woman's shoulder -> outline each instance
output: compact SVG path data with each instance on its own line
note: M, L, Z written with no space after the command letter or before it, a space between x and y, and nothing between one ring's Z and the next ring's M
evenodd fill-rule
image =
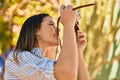
M11 52L8 56L7 60L14 61L15 60L14 57L16 54L17 52L17 58L18 62L23 62L36 65L37 66L45 66L42 68L47 69L53 69L54 67L54 65L56 61L54 60L52 60L48 58L44 58L42 55L42 50L39 48L34 48L30 51L32 52L26 51L20 51L18 52L14 51L16 52Z
M38 75L40 76L44 75L44 78L47 79L53 80L55 79L54 76L54 65L55 61L53 60L51 60L47 58L45 58L41 56L42 54L41 50L39 49L35 49L30 52L28 51L22 51L18 53L18 58L19 64L16 64L13 58L13 52L9 54L6 65L6 69L9 68L7 69L11 71L11 72L20 74L24 76L25 75L30 76L28 75L33 75L35 71L39 71L41 74L42 75ZM37 75L36 73L36 76L39 76ZM30 73L27 73L28 72Z
M15 57L19 58L17 59L22 58L27 58L38 57L42 57L42 53L41 49L37 48L34 48L30 51L13 51L8 55L7 59L11 59Z

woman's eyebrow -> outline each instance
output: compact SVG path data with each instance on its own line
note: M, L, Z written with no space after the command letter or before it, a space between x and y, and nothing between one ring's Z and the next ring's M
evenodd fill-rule
M49 22L54 23L53 21L49 21Z

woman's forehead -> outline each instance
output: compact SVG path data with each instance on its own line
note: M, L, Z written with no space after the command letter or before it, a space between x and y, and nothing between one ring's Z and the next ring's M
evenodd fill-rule
M53 20L51 16L46 16L43 20L43 21L52 22L53 22Z

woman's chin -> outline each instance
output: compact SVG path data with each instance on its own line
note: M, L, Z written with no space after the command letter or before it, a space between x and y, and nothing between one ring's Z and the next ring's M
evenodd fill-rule
M60 45L60 40L58 38L58 41L56 37L54 37L54 39L50 41L51 46L56 46Z
M58 46L60 44L58 42L55 42L51 43L51 46Z
M58 46L60 44L58 43L53 43L53 46Z

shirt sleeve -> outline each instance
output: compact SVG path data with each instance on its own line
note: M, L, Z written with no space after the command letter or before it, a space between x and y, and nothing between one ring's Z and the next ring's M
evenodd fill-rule
M23 79L27 78L28 79L29 77L29 80L56 80L54 76L54 65L56 61L48 59L49 58L45 58L41 57L41 58L36 56L29 52L25 52L23 53L22 51L22 53L18 59L19 63L19 64L14 63L10 60L6 61L8 62L7 66L8 65L10 71L11 69L12 73L15 73L15 77L16 76L23 80Z
M25 59L27 55L28 56L30 56L26 58L29 58L29 65L37 69L37 71L41 72L41 73L43 80L55 80L54 73L54 65L56 61L48 59L49 58L45 58L41 57L41 58L34 55L30 53L24 56ZM24 60L24 59L23 58L23 60Z
M46 58L43 59L43 64L45 64L41 67L43 67L42 70L44 76L42 77L46 80L47 79L51 80L55 80L54 73L54 67L55 61L50 60Z

